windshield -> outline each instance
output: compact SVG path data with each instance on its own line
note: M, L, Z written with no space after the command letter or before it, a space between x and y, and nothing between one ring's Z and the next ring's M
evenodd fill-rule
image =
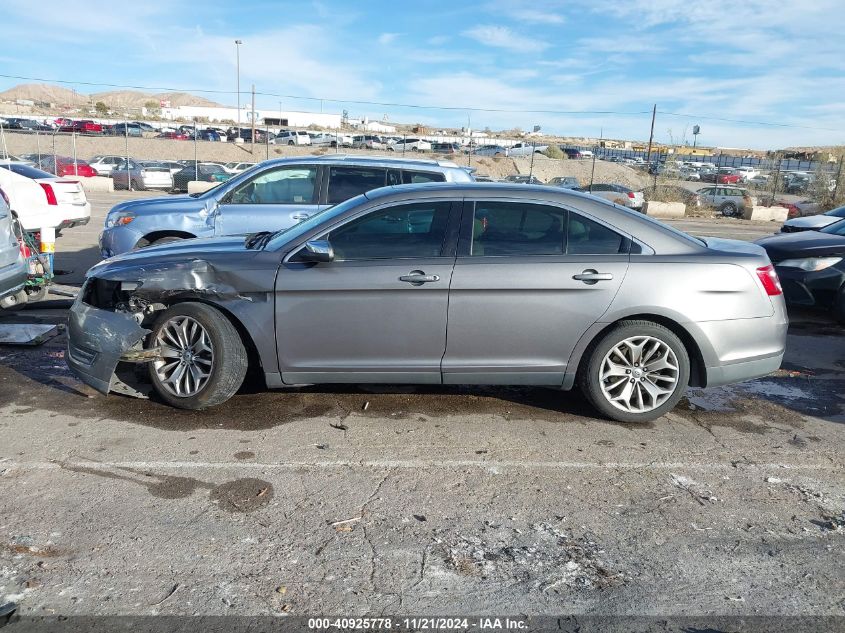
M277 250L290 241L294 240L329 220L364 202L367 198L363 193L350 199L333 206L323 209L315 213L305 220L288 228L275 232L268 242L265 250Z
M841 236L845 236L845 218L821 229L820 232L833 235Z

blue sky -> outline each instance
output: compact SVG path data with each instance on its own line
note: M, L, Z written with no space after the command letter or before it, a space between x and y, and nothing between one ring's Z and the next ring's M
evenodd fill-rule
M98 3L96 8L69 10L65 0L4 0L0 62L3 74L63 79L68 81L230 91L208 97L226 104L235 104L235 38L241 38L241 87L245 92L253 82L259 92L339 100L323 102L323 110L441 126L463 126L470 115L473 128L541 127L565 135L647 138L651 105L657 102L659 112L688 113L691 118L658 114L654 135L662 142L692 140L692 124L701 125L700 143L719 146L772 148L793 145L845 144L845 62L840 41L845 9L844 0L817 0L787 3L757 0L498 0L462 2L436 0L351 2L328 0L289 2L253 0L225 1L146 0L138 3ZM283 109L320 110L319 101L282 98ZM353 100L451 107L457 110L354 104ZM278 108L279 97L258 97L259 107ZM794 127L763 126L712 119L772 122ZM545 112L467 112L468 107ZM109 89L79 84L75 88L82 93ZM22 81L0 78L3 90Z

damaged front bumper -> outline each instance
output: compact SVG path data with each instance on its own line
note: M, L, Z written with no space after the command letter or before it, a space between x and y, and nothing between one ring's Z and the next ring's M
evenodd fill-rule
M117 379L114 374L117 364L122 361L137 362L147 362L156 358L158 350L142 350L140 346L150 331L141 327L129 313L111 311L90 306L83 302L81 293L69 311L67 363L74 374L81 380L103 394L108 394Z

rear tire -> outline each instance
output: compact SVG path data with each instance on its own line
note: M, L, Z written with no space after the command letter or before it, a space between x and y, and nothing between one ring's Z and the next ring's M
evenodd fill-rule
M730 202L726 202L719 207L720 212L725 216L730 217L735 217L738 213L738 208L736 204Z
M642 320L625 320L615 325L587 351L586 361L579 368L578 382L585 397L598 412L613 420L631 423L645 423L655 420L674 408L684 393L689 381L690 366L689 355L682 341L668 328L653 322Z
M248 366L248 355L239 334L231 322L218 310L205 304L188 302L174 305L163 312L157 320L150 337L150 345L161 345L169 355L158 361L149 364L150 379L158 395L171 406L184 409L201 410L223 403L236 393L244 380ZM176 344L169 334L175 330L185 332Z

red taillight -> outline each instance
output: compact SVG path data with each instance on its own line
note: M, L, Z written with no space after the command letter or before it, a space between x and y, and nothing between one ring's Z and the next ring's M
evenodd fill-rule
M630 199L634 199L635 197L635 193L633 192L628 192L627 195Z
M45 193L47 200L47 204L53 206L57 205L57 199L54 191L51 185L46 183L39 183Z
M7 206L11 207L10 201L7 195L3 190L4 189L0 188L0 196L5 202Z
M773 266L769 265L764 267L760 267L756 269L756 273L762 284L768 296L774 296L781 295L783 291L781 284Z

